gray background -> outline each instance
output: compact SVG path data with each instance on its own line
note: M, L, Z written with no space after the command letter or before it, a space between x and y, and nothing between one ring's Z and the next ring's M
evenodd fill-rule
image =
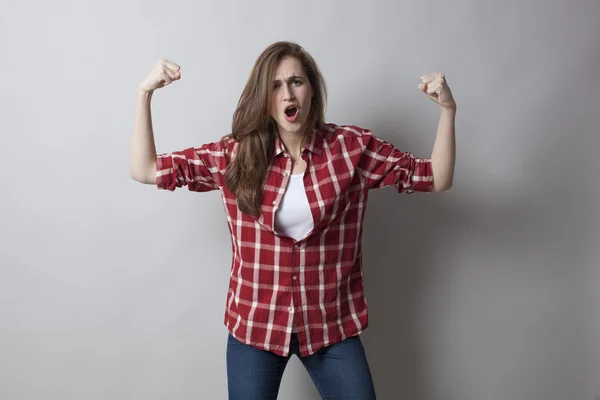
M296 40L312 53L323 70L330 92L327 121L362 126L403 149L429 157L436 131L439 108L418 90L419 77L426 72L444 71L457 101L457 165L453 190L439 195L397 195L390 188L372 192L365 223L364 262L371 323L363 337L380 399L457 400L594 400L600 397L600 274L598 161L600 113L600 1L585 1L302 1L182 1L22 2L0 1L0 149L2 173L0 220L0 399L226 399L224 310L231 249L219 193L162 192L129 178L129 146L137 86L158 58L169 58L182 65L183 79L154 95L153 106L157 150L165 152L212 141L229 132L232 113L256 56L276 40ZM318 399L318 393L295 357L284 374L280 399Z

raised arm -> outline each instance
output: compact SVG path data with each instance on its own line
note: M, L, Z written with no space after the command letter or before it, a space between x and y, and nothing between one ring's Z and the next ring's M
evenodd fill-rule
M433 173L434 177L433 182L433 192L441 192L452 188L455 165L455 119L457 107L450 89L447 84L444 73L436 72L421 76L422 83L418 86L429 98L441 106L441 111L436 138L432 152L431 157Z
M158 61L147 76L138 87L137 92L137 100L130 149L130 174L133 179L144 184L156 184L156 150L152 123L151 104L151 100L155 90L164 87L181 78L180 66L168 60L163 60Z

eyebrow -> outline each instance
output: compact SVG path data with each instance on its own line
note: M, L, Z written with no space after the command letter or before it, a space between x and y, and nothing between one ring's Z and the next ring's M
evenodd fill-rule
M288 82L296 79L300 80L304 80L304 78L300 76L295 75L291 75L287 80ZM273 83L281 82L282 81L278 79L274 79L276 80L273 80Z

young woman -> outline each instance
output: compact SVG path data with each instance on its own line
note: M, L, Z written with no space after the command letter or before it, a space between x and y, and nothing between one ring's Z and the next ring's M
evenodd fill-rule
M154 91L181 78L180 66L168 60L160 60L140 85L131 146L131 177L137 181L170 190L186 185L190 191L220 190L232 239L232 264L224 322L229 331L226 355L229 399L276 399L284 369L292 354L297 355L306 368L323 398L374 399L375 393L369 368L359 335L368 325L367 305L364 297L361 257L361 236L369 189L393 186L400 192L442 192L452 186L455 155L454 125L456 105L442 73L433 73L422 76L419 89L442 107L438 131L431 158L419 158L408 152L402 152L361 127L335 125L324 121L326 90L323 78L313 58L298 44L278 41L265 49L256 61L233 116L232 132L217 141L157 156L154 143L150 105Z

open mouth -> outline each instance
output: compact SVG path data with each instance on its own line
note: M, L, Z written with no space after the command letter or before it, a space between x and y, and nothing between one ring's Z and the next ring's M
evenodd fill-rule
M294 106L288 106L284 111L285 117L289 122L293 122L297 119L298 113L298 108Z

